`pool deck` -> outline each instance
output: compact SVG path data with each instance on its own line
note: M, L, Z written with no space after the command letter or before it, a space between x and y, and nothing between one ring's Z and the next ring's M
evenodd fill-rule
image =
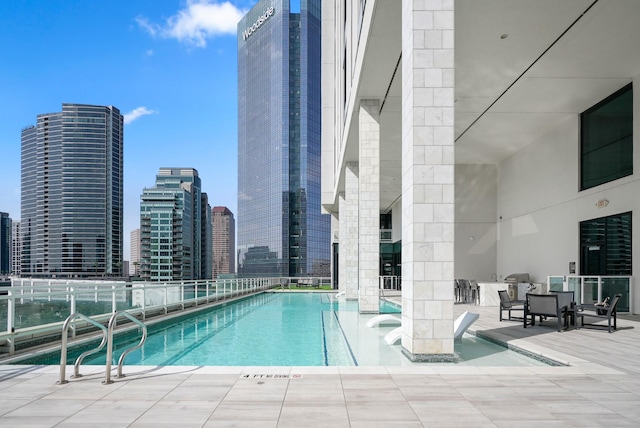
M585 328L556 332L552 322L524 330L520 321L498 321L498 307L455 305L456 316L468 310L481 316L470 329L535 353L567 363L564 367L487 367L414 365L410 366L342 367L155 367L125 366L125 377L103 386L104 368L83 366L81 372L84 376L62 385L55 384L60 375L58 366L20 366L0 365L0 425L10 427L301 427L507 427L567 427L636 427L640 422L640 322L635 318L618 319L618 331L610 334L604 329ZM74 368L67 367L67 380Z

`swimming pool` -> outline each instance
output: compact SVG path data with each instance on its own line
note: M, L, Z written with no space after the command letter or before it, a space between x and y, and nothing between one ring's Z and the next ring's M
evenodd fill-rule
M366 322L371 316L359 315L357 301L336 300L332 293L300 293L268 292L155 324L149 326L149 335L144 347L127 355L125 365L214 366L345 366L368 365L413 365L402 353L400 346L388 346L383 339L385 334L396 326L366 327ZM464 359L458 364L481 365L540 365L544 364L492 343L470 336L456 344L456 353ZM118 336L114 346L114 365L125 348L139 341L139 332ZM19 364L59 364L59 353L31 359ZM87 357L83 364L104 365L105 353ZM72 364L79 353L85 351L86 347L78 350L70 349L68 363Z

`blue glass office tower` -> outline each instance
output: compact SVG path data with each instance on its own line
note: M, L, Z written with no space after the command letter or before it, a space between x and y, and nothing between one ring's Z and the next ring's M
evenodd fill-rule
M278 276L329 275L330 241L330 217L322 214L320 205L321 109L320 73L321 65L321 0L300 0L300 13L290 13L289 0L262 0L257 3L238 24L238 132L239 156L238 175L238 273L243 276L274 275Z
M22 277L98 277L123 275L123 117L116 107L64 103L61 112L37 115L37 124L23 129L21 136L21 189Z

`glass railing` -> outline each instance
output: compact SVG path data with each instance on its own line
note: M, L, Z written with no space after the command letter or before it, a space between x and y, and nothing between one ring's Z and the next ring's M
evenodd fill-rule
M380 290L390 290L401 291L401 276L385 275L387 276L379 276L379 286Z
M380 229L380 242L392 242L392 230L390 229Z
M167 312L186 305L191 306L269 289L281 285L282 278L242 278L195 281L163 282L86 281L70 280L14 279L11 286L1 288L4 294L0 295L0 335L12 336L30 330L61 325L68 316L74 313L79 313L91 317L109 317L114 311L130 311L141 314L143 320L148 312Z
M629 276L591 276L570 275L566 276L549 276L547 282L549 290L560 291L574 291L574 300L580 304L591 304L599 302L603 302L606 298L612 299L613 296L618 293L622 295L617 307L618 312L627 313L633 313L632 303L633 301L633 278Z

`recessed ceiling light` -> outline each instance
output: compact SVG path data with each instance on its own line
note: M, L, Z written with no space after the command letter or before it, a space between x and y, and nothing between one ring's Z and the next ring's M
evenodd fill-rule
M505 33L501 35L500 38L502 39L506 39L509 35Z

